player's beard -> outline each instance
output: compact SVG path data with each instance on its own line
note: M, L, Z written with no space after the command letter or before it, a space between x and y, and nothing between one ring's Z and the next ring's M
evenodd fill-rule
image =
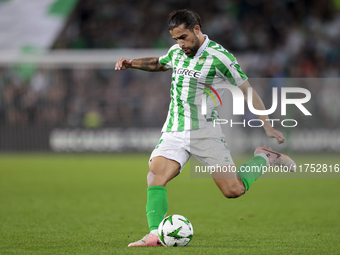
M181 49L184 50L189 50L189 52L184 54L190 57L195 56L195 55L197 52L200 46L199 40L198 37L195 36L192 42L193 44L193 46L191 47L186 47Z

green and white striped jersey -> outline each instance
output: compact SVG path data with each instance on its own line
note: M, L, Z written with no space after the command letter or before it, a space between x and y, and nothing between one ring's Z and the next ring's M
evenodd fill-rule
M242 71L235 57L220 45L213 41L209 40L208 36L204 35L206 39L197 52L195 56L189 57L182 51L178 44L173 45L169 50L167 54L159 58L159 63L169 69L172 69L172 80L170 93L171 99L169 110L166 121L161 132L179 131L197 129L201 128L207 125L207 118L217 118L217 112L215 109L219 104L219 100L216 106L214 101L203 89L210 91L204 84L209 85L214 88L214 85L223 83L238 86L242 84L247 80L247 76ZM201 112L202 98L203 92L207 97L207 114L202 116ZM222 97L224 89L216 89L218 94Z

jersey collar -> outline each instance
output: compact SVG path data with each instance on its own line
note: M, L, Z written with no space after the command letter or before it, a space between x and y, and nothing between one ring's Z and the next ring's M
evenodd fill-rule
M207 46L209 42L209 39L207 35L205 33L204 35L205 41L203 43L196 53L195 56L196 57L200 56L202 54L204 50Z

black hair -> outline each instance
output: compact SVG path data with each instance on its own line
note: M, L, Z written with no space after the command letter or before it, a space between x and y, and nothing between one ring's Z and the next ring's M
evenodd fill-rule
M201 19L200 17L195 11L186 9L184 9L180 10L174 11L169 14L168 23L168 30L172 30L177 27L183 24L184 24L185 29L188 29L193 30L193 29L195 25L199 25L201 28Z

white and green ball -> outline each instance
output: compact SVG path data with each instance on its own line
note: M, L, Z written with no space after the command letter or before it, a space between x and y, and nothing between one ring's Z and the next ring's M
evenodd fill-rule
M164 246L185 246L189 244L193 236L193 229L192 225L188 219L183 216L174 214L166 217L162 221L159 225L158 229L158 233L160 240Z

